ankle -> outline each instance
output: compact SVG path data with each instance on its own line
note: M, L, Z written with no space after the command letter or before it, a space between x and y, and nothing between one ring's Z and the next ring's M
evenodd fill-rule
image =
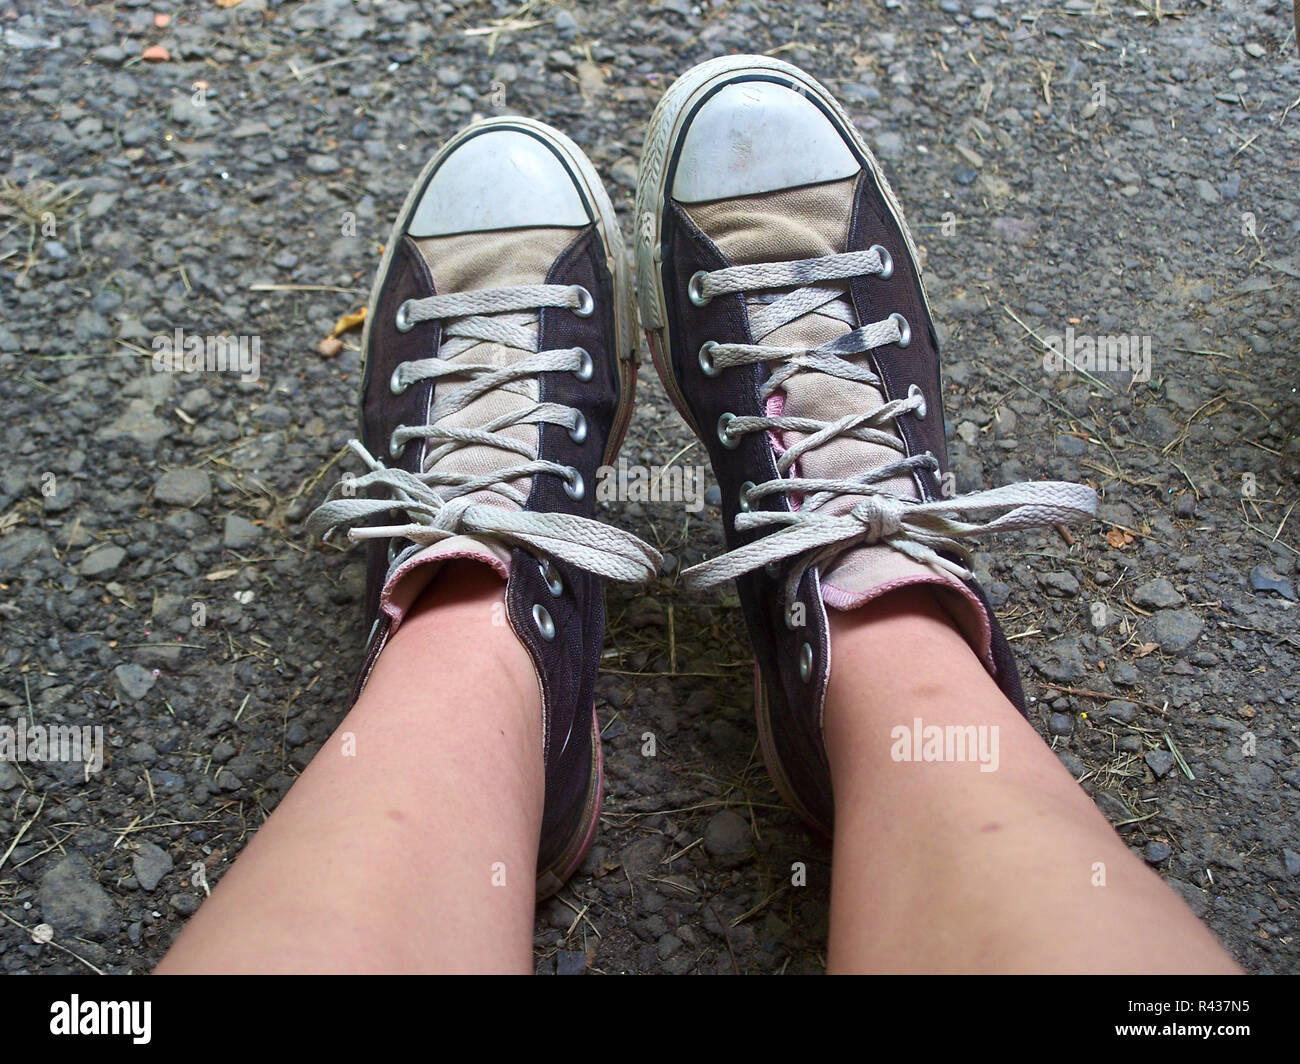
M921 584L906 586L889 592L860 607L850 610L827 610L833 661L837 646L866 638L877 639L902 640L905 628L909 636L927 632L926 638L962 644L974 656L961 630L942 601L943 592L936 586Z
M506 582L485 564L459 559L446 562L416 597L385 654L419 653L421 660L428 660L428 648L434 648L436 656L450 665L472 659L478 663L475 684L483 684L483 692L499 683L506 687L512 703L523 705L528 713L540 708L540 695L532 660L508 621L505 600Z
M1003 704L1005 699L941 599L942 592L927 586L912 586L893 591L853 611L829 610L831 674L826 696L824 720L827 749L835 761L837 746L853 749L865 738L889 734L889 727L917 716L949 715L960 705L993 699ZM1006 703L1008 714L1016 710Z

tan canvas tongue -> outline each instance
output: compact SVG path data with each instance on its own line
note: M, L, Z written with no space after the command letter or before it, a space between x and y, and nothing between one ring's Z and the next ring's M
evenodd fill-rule
M570 227L471 233L418 239L416 244L430 267L438 293L442 294L518 285L542 284L559 254L574 240L580 230ZM538 400L537 380L522 380L484 395L438 423L448 427L479 427L512 411L531 406ZM437 464L438 469L478 475L524 462L523 456L480 444L456 449ZM484 341L447 360L452 363L505 366L527 357L527 352ZM538 428L532 424L504 428L498 434L525 442L535 457L538 446ZM518 508L498 492L482 491L470 498L511 509ZM437 389L443 394L464 384L460 378L443 378ZM512 485L527 495L528 482L516 480ZM537 331L536 317L530 327Z
M857 177L839 181L687 207L692 218L734 265L822 257L845 251ZM801 373L788 380L778 406L782 415L832 421L843 416L877 409L886 399L876 387L819 373ZM801 456L796 471L802 477L840 479L859 476L867 471L898 460L903 454L879 445L841 437ZM818 346L851 330L849 323L814 311L771 332L762 342L781 347ZM900 497L918 498L917 489L910 477L894 477L883 486ZM823 508L832 513L848 512L859 499L849 494L827 501ZM784 443L792 444L801 435L790 433ZM848 284L839 284L839 288L848 300ZM835 568L842 568L848 557L844 557ZM897 436L891 425L882 427Z
M851 179L683 207L733 265L813 258L845 251L857 179ZM822 567L823 596L828 607L853 610L894 589L914 584L939 584L953 592L941 597L966 636L987 664L991 663L989 626L981 604L960 581L946 573L921 564L884 544L852 548ZM874 410L886 402L879 388L818 373L800 373L791 378L768 412L828 421L850 414ZM875 444L842 437L802 455L795 471L802 477L836 479L855 477L903 457L903 453ZM778 328L761 341L780 347L817 346L850 331L851 325L815 311ZM920 494L910 476L888 479L881 487L901 498L916 499ZM822 508L836 514L849 511L861 497L846 495L826 501ZM790 446L801 434L788 433L783 443ZM892 424L881 428L898 435ZM847 283L839 285L847 301ZM751 299L751 312L762 304Z
M692 219L734 265L819 257L845 251L857 178L687 207ZM787 382L780 411L784 416L814 418L825 421L878 408L886 400L876 387L817 373L800 373ZM841 478L856 476L902 457L890 448L842 437L804 454L798 464L798 475L816 478ZM816 347L851 330L852 326L831 316L813 311L771 332L762 342L776 346ZM911 499L918 496L910 477L898 477L888 483L887 489ZM832 512L847 512L857 501L851 495L824 504ZM835 285L848 300L848 283ZM784 442L791 444L801 436L791 433ZM751 310L762 304L751 300Z
M575 238L579 230L571 228L541 228L523 231L500 231L418 239L416 243L431 270L439 294L543 283L556 258ZM458 535L437 542L412 554L387 575L380 602L395 632L413 603L438 575L446 561L458 558L485 563L504 580L508 578L512 554L508 547L483 536ZM482 425L509 412L530 406L538 400L537 380L522 380L484 395L439 423L457 427ZM525 461L521 455L487 446L477 445L457 449L438 463L436 468L481 475ZM527 352L484 341L449 359L453 363L505 366L527 356ZM538 449L538 429L532 424L503 429L499 434L526 442L535 457ZM485 490L469 495L470 500L512 509L520 508L499 493ZM443 393L460 385L457 378L443 378L437 386ZM526 495L529 483L519 478L511 484Z

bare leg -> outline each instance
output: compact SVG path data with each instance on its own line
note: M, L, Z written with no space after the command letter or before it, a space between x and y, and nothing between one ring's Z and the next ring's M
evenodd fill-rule
M826 734L836 806L829 968L834 971L945 972L1235 972L1238 967L1176 895L1131 852L1027 722L1009 704L930 594L903 590L850 613L831 611L832 673L826 707ZM927 725L997 725L1000 763L995 771L981 772L977 764L893 760L891 730L900 725L910 731L917 716Z
M158 972L291 972L530 971L536 864L543 795L540 695L531 661L509 627L493 625L493 604L502 601L504 583L484 566L451 562L424 595L380 657L363 696L189 924L159 967Z

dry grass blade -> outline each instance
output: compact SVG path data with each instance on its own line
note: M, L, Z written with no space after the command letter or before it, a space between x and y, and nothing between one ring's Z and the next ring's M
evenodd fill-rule
M43 232L52 224L56 232L61 216L81 194L81 189L70 183L56 184L43 180L33 180L22 186L8 177L0 180L0 219L12 219L17 226L26 227L28 234L26 259L21 272L26 273L36 261L37 230Z

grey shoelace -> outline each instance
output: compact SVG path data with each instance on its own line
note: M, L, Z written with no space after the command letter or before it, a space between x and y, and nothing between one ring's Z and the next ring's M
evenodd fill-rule
M458 534L477 535L553 557L603 577L632 582L648 579L657 571L661 555L635 536L591 518L571 514L525 512L527 496L511 483L541 475L560 476L570 497L581 498L586 489L577 469L534 457L527 443L499 434L510 426L552 424L565 428L578 443L586 436L586 424L580 411L562 404L538 402L506 413L478 427L442 427L438 422L492 391L543 372L572 372L585 382L595 370L590 356L582 347L538 351L539 331L529 328L541 307L565 307L585 316L593 311L590 293L576 286L528 285L440 295L403 303L397 320L403 331L430 319L445 322L439 357L401 363L389 384L397 394L419 381L466 376L468 382L437 398L423 426L398 426L390 440L390 456L397 457L410 441L424 438L432 443L419 474L385 466L356 439L348 443L371 472L339 482L306 521L309 534L329 540L342 530L352 542L393 537L426 546ZM437 468L439 462L457 449L478 444L521 455L522 462L477 474ZM482 342L493 342L526 352L524 357L505 367L446 361ZM368 525L369 520L396 511L409 518L402 524ZM501 502L470 499L484 490L501 496ZM387 489L388 498L363 497L374 487Z
M735 447L744 434L755 432L804 434L776 459L779 478L746 487L735 522L737 532L775 528L770 534L684 571L683 578L691 587L708 587L795 557L786 582L786 601L793 601L804 573L855 546L884 543L919 562L966 580L969 570L941 555L941 550L968 559L960 539L997 532L1081 522L1096 514L1097 495L1087 486L1055 481L1017 484L929 502L899 497L880 488L891 478L939 468L930 454L907 456L903 441L886 427L905 412L926 413L923 393L915 387L908 396L829 422L809 418L723 415L716 430L724 446ZM855 325L856 318L835 281L869 273L889 277L894 265L882 247L868 250L792 262L734 267L693 275L689 291L696 303L735 292L760 293L748 297L762 304L750 310L753 344L706 343L699 354L701 369L711 377L730 367L758 363L777 363L759 393L763 403L797 373L815 372L884 389L884 383L868 366L845 359L888 344L910 344L911 325L899 314L856 328L814 349L762 344L764 336L812 311ZM786 476L801 455L842 437L881 445L899 453L899 459L845 480ZM756 510L762 498L779 493L803 494L802 508L788 512ZM846 514L821 510L830 499L846 495L863 496ZM800 285L785 295L770 295L770 289ZM996 515L982 521L976 515Z

